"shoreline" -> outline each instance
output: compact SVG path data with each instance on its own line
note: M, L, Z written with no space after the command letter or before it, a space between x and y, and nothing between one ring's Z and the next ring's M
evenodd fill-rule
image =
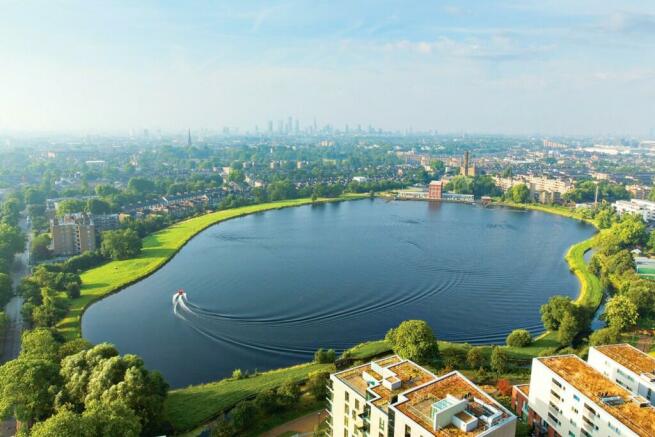
M292 207L362 199L369 196L353 194L336 198L320 199L313 203L310 199L297 199L253 205L209 213L179 222L145 237L143 253L137 258L119 261L112 261L82 273L84 283L83 292L88 291L73 302L66 317L58 323L57 327L67 339L82 337L81 319L84 313L91 305L144 279L166 265L193 237L210 227L224 221L262 212ZM232 378L223 378L210 383L195 385L171 390L172 397L167 400L167 412L173 414L176 433L207 425L220 411L211 414L206 411L203 418L191 426L188 421L180 420L176 406L181 398L194 402L189 398L204 398L205 409L215 402L221 411L226 411L225 399L221 401L222 395L217 392ZM597 310L602 300L602 293L599 297L595 292L598 279L587 271L583 255L592 247L594 236L585 240L572 244L566 252L565 258L570 270L578 279L580 286L579 292L575 302ZM519 209L534 210L583 221L597 227L593 221L575 215L568 209L538 205L526 205L501 202L494 202L490 205ZM262 373L260 383L266 385L270 383L267 376L287 371L295 371L312 363L301 363L296 365ZM386 353L383 341L376 340L362 344L377 345L379 353ZM545 331L533 340L546 339L552 332ZM123 276L123 267L132 266L133 270L127 269L127 275ZM462 343L450 342L439 342L451 344L455 347ZM296 375L301 381L306 376Z
M86 310L92 305L152 275L165 265L194 237L208 228L224 221L257 213L293 207L363 199L368 197L368 194L350 194L332 198L319 198L314 202L309 198L293 199L252 205L212 212L178 222L143 238L143 249L138 257L125 260L110 261L104 264L81 273L83 283L80 297L72 300L65 317L57 323L56 328L67 340L82 337L82 318Z

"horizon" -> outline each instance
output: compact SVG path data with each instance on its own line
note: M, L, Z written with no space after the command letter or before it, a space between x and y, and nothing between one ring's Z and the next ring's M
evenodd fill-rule
M268 123L293 117L301 126L330 124L336 128L374 125L386 131L402 131L527 136L538 134L556 136L617 135L652 136L655 126L652 117L655 94L655 60L644 56L655 47L655 3L602 1L577 3L498 0L491 2L416 4L412 9L399 2L360 2L354 5L343 2L306 3L295 1L217 5L198 1L181 6L151 2L111 2L98 7L75 0L49 3L3 1L0 17L0 59L4 60L0 76L0 133L118 133L125 135L131 131L191 131L233 129L266 131Z

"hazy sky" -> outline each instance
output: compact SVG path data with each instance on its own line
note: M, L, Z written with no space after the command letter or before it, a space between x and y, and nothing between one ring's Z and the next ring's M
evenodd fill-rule
M407 1L172 1L0 1L0 130L106 131L150 128L166 130L233 127L250 128L291 115L308 124L315 116L319 123L375 125L391 129L437 129L443 132L457 131L511 133L648 133L655 128L655 1L558 0L487 0L411 2Z

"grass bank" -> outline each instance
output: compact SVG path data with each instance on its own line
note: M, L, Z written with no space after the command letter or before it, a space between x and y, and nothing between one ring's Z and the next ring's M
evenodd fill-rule
M66 317L58 323L57 328L67 340L81 336L81 318L85 310L94 302L140 280L156 271L172 258L190 239L208 227L226 220L251 214L265 211L310 204L312 199L302 198L247 206L210 213L182 221L148 236L143 239L143 249L138 257L126 260L108 262L101 266L89 270L81 274L82 282L81 297L72 300ZM335 198L320 198L317 202L328 202L363 198L368 195L359 195L351 194Z
M587 222L597 228L596 222L592 219L584 217L579 211L565 206L557 205L548 205L531 203L527 204L517 203L509 201L498 201L491 204L496 205L506 206L519 209L532 210L545 212Z
M165 405L167 417L177 433L191 430L215 418L241 401L257 394L262 391L278 387L288 381L300 382L306 380L310 373L316 371L334 371L334 366L330 364L324 364L308 363L266 372L247 378L238 380L230 378L211 383L173 390L169 392Z

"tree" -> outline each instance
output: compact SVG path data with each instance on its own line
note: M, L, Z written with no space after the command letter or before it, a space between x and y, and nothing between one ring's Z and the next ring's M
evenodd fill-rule
M482 368L485 364L485 360L484 355L482 351L482 348L478 347L472 347L467 353L466 361L470 369L475 369Z
M540 307L541 318L545 328L552 331L558 330L562 319L565 313L571 310L571 307L574 305L570 297L566 296L557 295L550 298L549 301Z
M210 433L211 437L233 437L236 433L235 429L231 422L227 420L222 416L211 425L210 429Z
M123 230L107 231L102 233L101 253L106 257L116 260L126 259L136 257L140 253L142 246L142 242L137 233L131 229L125 229Z
M513 186L508 190L507 194L511 201L518 203L525 203L529 202L530 198L530 192L527 186L523 182Z
M30 252L34 259L39 261L48 259L52 257L52 252L49 247L51 242L51 238L48 234L44 233L45 234L40 234L34 237L31 242Z
M400 356L420 363L430 361L438 356L438 348L437 341L431 328L425 321L419 320L408 320L403 322L396 328L390 329L386 335L385 340L391 345L394 352Z
M69 282L66 286L66 290L67 296L71 299L75 299L81 296L81 289L80 285L76 282Z
M68 356L77 354L78 353L92 348L94 345L87 340L82 338L76 338L68 341L59 346L59 356L60 360Z
M316 400L323 400L327 395L327 382L329 379L329 372L319 370L312 372L308 375L308 380L307 384L309 392L313 395Z
M598 224L599 228L604 229L610 228L616 220L616 216L613 210L609 208L604 208L597 213L595 218Z
M628 297L621 295L615 295L607 301L603 317L610 327L620 332L636 325L639 316L637 307Z
M106 201L100 199L92 198L87 200L86 206L85 210L91 214L98 215L108 214L111 212L111 208L110 204Z
M336 352L332 349L325 350L320 348L314 353L314 362L321 364L333 363L336 359Z
M115 436L136 437L141 435L142 427L139 418L138 413L123 402L119 400L100 402L95 401L90 403L84 412L83 417L92 428L93 432L91 435L96 436ZM146 434L144 429L144 434L149 435L157 435L153 433Z
M565 312L560 324L558 331L558 339L559 343L563 346L571 346L576 337L579 332L579 325L577 320L572 312L569 311Z
M59 388L61 380L57 365L51 361L40 359L19 359L6 362L0 369L0 417L6 418L12 414L19 422L26 422L29 428L34 421L42 419L51 414L55 395Z
M0 308L2 308L8 303L11 298L13 294L12 282L9 276L4 273L0 273Z
M446 184L445 189L459 194L473 194L474 185L473 178L462 175L459 175L454 177Z
M513 347L525 347L532 343L532 336L527 330L523 329L518 329L511 332L508 336L506 340L506 345Z
M138 195L145 195L151 193L155 190L155 186L154 182L148 179L141 177L132 177L128 182L127 189L132 193Z
M41 359L53 362L58 362L58 354L59 346L50 329L38 328L30 331L25 331L22 335L20 358L27 359Z
M253 402L259 411L266 414L270 414L276 411L280 408L278 401L278 396L276 391L272 389L268 389L259 392L256 396Z
M65 436L88 437L92 437L100 434L94 434L94 428L87 419L80 415L66 409L63 409L42 422L35 424L30 434L31 437L56 437Z
M509 357L506 351L502 348L498 346L494 346L492 350L490 362L491 368L499 374L505 373L509 367Z
M85 211L86 204L83 200L73 199L67 199L57 203L57 215L62 216L69 214L79 213Z

